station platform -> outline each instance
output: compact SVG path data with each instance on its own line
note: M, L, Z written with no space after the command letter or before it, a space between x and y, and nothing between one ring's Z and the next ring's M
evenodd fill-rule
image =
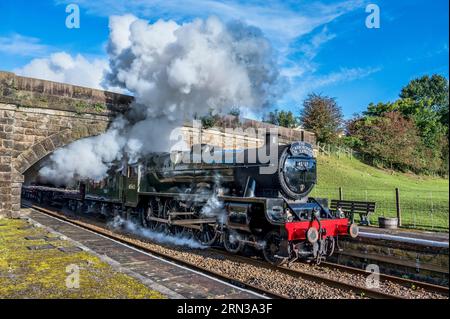
M409 278L429 282L435 284L447 284L449 275L449 234L434 232L402 228L394 229L389 229L373 227L359 226L359 235L355 238L344 238L340 240L339 244L342 251L337 252L336 262L346 265L360 268L364 268L371 264L375 264L379 267L381 272L392 275L399 276L406 276Z
M134 277L121 271L95 254L85 249L79 243L72 241L64 236L48 229L40 224L29 219L0 219L0 299L70 299L87 298L91 299L104 298L132 299L136 298L155 299L167 299L167 294L161 292L159 288L145 285Z
M82 273L86 263L77 254L83 254L98 261L101 265L101 269L111 268L114 273L125 281L129 291L122 294L114 292L118 289L108 281L102 281L101 275L93 287L81 283L80 289L71 291L68 295L64 294L65 288L61 286L61 292L55 297L70 298L137 298L202 299L206 298L225 299L256 299L265 298L258 294L174 263L101 235L42 213L33 209L22 209L22 219L13 221L21 225L15 225L13 229L20 228L19 237L25 244L18 245L29 254L33 253L36 260L46 259L46 254L54 254L56 259L60 261L65 246L71 246L66 250L73 253L72 264L82 264ZM43 294L35 295L28 291L16 293L11 287L10 298L47 298L44 290ZM41 265L28 262L26 267L22 270L25 276L37 276L29 271ZM0 286L10 283L5 276L1 276L2 270L0 266ZM64 286L64 280L67 275L62 269L58 283ZM24 247L26 243L32 245L32 250ZM37 242L27 242L27 236ZM45 272L38 275L45 280ZM2 277L6 282L1 282ZM48 298L53 297L49 293ZM2 238L0 232L0 243ZM2 292L0 287L0 297Z
M360 232L359 236L365 238L393 241L394 242L400 242L422 246L442 248L449 248L449 233L425 231L420 230L406 229L402 228L394 229L389 229L373 227L359 226Z

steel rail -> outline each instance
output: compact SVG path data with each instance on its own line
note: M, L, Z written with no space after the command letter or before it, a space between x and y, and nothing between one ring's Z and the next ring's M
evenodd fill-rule
M255 265L255 266L264 267L269 270L277 271L295 278L299 278L324 284L328 286L347 291L357 296L366 297L373 299L407 299L401 296L393 295L381 291L352 284L334 279L324 276L303 271L292 269L285 266L274 266L264 261L258 260L243 256L235 255L222 250L212 249L216 251L236 259L239 259L243 262Z
M380 280L393 282L407 288L412 289L421 288L425 290L434 292L449 296L449 287L442 286L420 281L409 279L391 275L380 273L379 276ZM326 261L321 263L320 266L341 270L347 272L353 273L358 275L367 276L369 273L365 270L335 263Z

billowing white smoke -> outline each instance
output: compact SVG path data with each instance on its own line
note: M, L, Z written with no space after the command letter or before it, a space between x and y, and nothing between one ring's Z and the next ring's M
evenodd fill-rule
M218 222L222 224L226 223L226 217L227 217L224 205L222 201L220 200L216 194L211 194L211 196L202 208L201 211L201 215L207 217L217 217Z
M209 198L201 210L201 215L207 217L216 217L219 223L223 224L226 222L227 214L224 204L217 196L225 190L220 189L221 185L221 176L215 173L214 178L214 190L210 194Z
M136 123L130 130L128 148L130 154L144 154L150 151L167 151L170 145L169 136L173 127L182 125L183 120L190 120L195 116L205 115L209 112L224 113L236 106L252 109L260 109L268 105L276 94L278 74L273 62L271 47L259 30L237 22L226 26L216 18L210 18L206 21L200 20L180 25L172 21L157 21L154 25L130 15L111 17L110 22L111 34L108 48L111 72L107 79L109 85L121 86L134 93L137 105L135 107L142 120Z
M152 231L146 228L144 228L131 221L123 219L117 215L109 224L109 226L118 229L120 228L124 230L142 237L147 238L158 243L174 245L180 246L184 246L196 249L201 249L208 248L192 238L185 236L179 236L171 235L159 232Z
M279 93L278 72L273 59L271 46L258 29L236 22L225 24L213 17L206 20L198 20L180 25L173 21L158 21L152 24L131 15L110 17L110 34L108 49L111 70L104 82L106 86L120 87L134 93L135 102L127 119L128 123L119 130L106 133L106 136L114 136L116 143L105 143L105 137L91 138L76 142L76 146L70 146L56 152L51 158L50 166L41 170L41 174L49 179L61 177L96 178L104 175L111 160L122 158L121 152L125 152L128 158L134 161L150 152L168 151L174 142L168 141L172 129L183 125L183 121L206 115L211 112L224 114L234 106L254 113L269 105ZM98 143L103 143L101 153L96 149ZM75 157L71 157L77 149L81 151ZM93 166L86 170L85 165Z
M40 170L40 174L44 181L52 182L59 185L60 184L67 185L76 180L85 178L89 178L95 180L100 180L106 175L111 163L116 160L120 160L122 156L121 150L125 144L126 140L121 134L124 128L125 122L124 118L118 118L106 133L101 135L76 141L61 149L52 154L50 162Z

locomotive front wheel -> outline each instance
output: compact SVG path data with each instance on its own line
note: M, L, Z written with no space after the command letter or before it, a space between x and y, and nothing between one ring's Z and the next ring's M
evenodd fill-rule
M278 266L283 264L283 263L287 262L288 258L283 257L279 257L280 247L281 242L282 240L280 235L279 232L275 231L270 231L265 237L265 245L263 249L263 253L266 260L268 262L271 264Z
M237 232L228 230L223 231L223 241L225 249L229 252L234 254L238 253L242 250L244 246L243 242L239 240L238 236L239 236Z

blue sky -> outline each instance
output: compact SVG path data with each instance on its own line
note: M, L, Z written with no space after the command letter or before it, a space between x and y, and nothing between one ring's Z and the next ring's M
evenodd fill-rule
M108 37L108 16L130 13L153 22L161 18L183 22L215 15L225 21L239 19L260 28L273 44L281 72L290 82L289 90L274 107L297 111L307 93L318 92L335 97L343 108L346 117L364 110L370 102L395 100L402 86L410 80L425 74L438 73L448 78L449 38L449 0L425 0L367 1L363 0L317 1L239 1L189 0L185 1L139 0L117 1L110 0L84 1L43 0L39 1L17 0L13 1L1 0L0 5L1 18L0 29L0 70L17 71L35 59L44 59L53 53L63 51L73 56L80 54L87 61L106 59L105 47ZM78 3L81 13L81 28L68 30L65 25L67 3ZM381 11L381 29L369 29L365 27L366 7L370 3L377 4Z

